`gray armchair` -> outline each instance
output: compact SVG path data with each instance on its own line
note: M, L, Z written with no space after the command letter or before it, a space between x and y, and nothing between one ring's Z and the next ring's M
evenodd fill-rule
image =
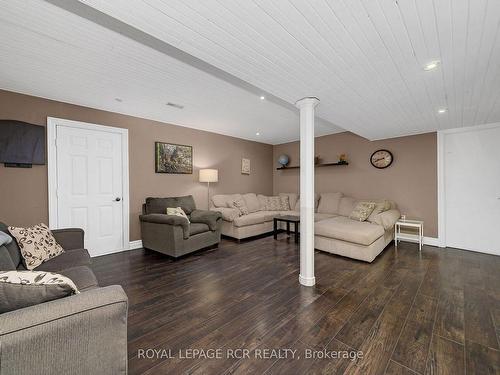
M193 197L189 196L164 198L156 198L148 197L143 207L143 214L140 216L142 239L143 246L148 249L154 250L176 258L189 253L218 244L221 236L222 217L219 212L201 210L197 210ZM166 213L168 207L181 207L188 216L189 221L180 216L168 215Z

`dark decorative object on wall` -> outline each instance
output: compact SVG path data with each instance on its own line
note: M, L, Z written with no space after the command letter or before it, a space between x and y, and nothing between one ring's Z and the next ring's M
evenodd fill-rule
M0 163L5 163L5 167L10 167L31 168L33 164L45 165L45 127L14 120L0 120Z
M394 159L393 155L390 151L383 149L381 149L376 151L371 155L370 160L371 163L375 168L382 169L389 167L392 163Z
M155 172L158 173L181 174L192 174L193 170L192 161L192 146L174 144L159 142L155 142Z

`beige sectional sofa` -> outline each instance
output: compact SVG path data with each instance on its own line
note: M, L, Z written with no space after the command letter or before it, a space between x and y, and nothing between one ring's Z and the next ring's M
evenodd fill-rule
M322 193L316 195L315 222L315 248L324 251L368 262L372 262L394 238L394 224L400 218L400 213L395 203L387 200L359 200L345 196L341 193ZM272 210L266 204L268 197L252 193L242 194L216 195L212 197L210 210L221 212L223 217L222 234L239 240L271 232L273 228L273 217L284 215L300 215L300 203L298 194L290 193L279 193L280 197L288 197L288 209ZM360 222L349 218L354 208L359 201L368 201L377 203L376 210L370 215L366 221ZM249 214L241 214L240 210L232 205L235 200L244 200Z

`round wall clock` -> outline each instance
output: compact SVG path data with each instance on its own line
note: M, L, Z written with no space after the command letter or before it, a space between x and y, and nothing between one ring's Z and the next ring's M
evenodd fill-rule
M375 168L382 169L389 167L392 163L394 158L393 159L393 155L390 151L383 149L374 152L371 156L370 161L371 163Z

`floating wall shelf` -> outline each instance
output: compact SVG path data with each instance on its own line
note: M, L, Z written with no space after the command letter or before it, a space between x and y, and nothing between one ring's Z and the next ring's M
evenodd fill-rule
M337 166L347 166L348 164L348 162L341 163L337 162L335 163L326 163L316 164L315 167L320 167ZM275 168L278 170L298 169L301 167L299 166L288 166L286 167L281 167Z

